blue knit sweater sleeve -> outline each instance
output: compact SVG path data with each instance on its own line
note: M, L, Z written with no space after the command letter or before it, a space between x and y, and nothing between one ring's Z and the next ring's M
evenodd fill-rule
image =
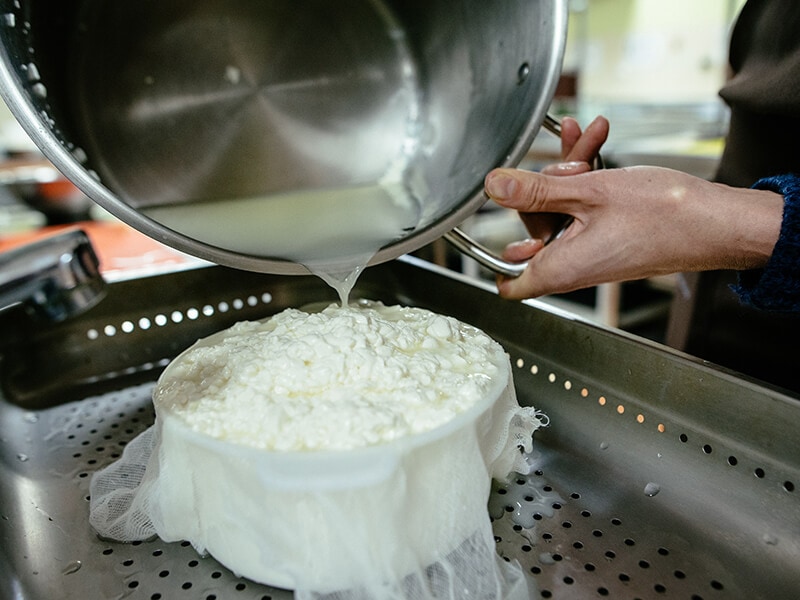
M732 287L743 302L762 310L784 312L800 312L800 175L781 175L762 179L753 185L754 189L771 190L784 196L784 210L780 234L771 256L766 266L762 269L739 272L738 284Z

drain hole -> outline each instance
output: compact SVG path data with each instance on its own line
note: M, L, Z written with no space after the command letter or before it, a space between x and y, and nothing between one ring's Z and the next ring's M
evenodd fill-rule
M681 580L686 578L686 574L682 571L681 570L677 570L673 573L676 579L681 579Z
M630 580L630 576L625 573L620 573L618 577L620 581L625 582L629 582Z
M795 488L793 482L789 481L785 481L783 485L784 490L788 492L793 492Z
M724 588L723 584L720 582L715 580L711 580L710 584L713 589L718 590L723 590Z
M684 443L685 443L688 441L688 437L687 435L682 433L681 435L680 433L679 440Z
M762 479L765 477L765 470L759 467L754 470L754 473L757 478Z
M648 561L644 560L640 560L638 564L640 568L644 569L648 569L650 567L650 563Z
M669 551L668 549L663 547L659 547L657 551L659 555L664 556L665 556L669 555Z
M738 463L738 459L734 456L729 456L727 460L728 464L731 466L736 466Z
M712 452L712 448L710 445L706 444L704 445L703 445L702 449L705 454L711 454Z
M655 584L654 586L654 590L658 593L663 595L666 591L666 587L662 584Z

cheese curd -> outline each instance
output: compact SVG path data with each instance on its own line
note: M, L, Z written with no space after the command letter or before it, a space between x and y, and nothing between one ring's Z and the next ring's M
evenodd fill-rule
M159 409L178 417L194 430L218 439L261 449L281 451L342 450L374 445L430 430L449 421L484 398L499 374L497 357L502 348L486 334L455 319L418 308L387 306L372 301L344 307L334 304L315 314L289 308L265 321L238 323L229 329L198 342L169 365L160 380L153 399Z

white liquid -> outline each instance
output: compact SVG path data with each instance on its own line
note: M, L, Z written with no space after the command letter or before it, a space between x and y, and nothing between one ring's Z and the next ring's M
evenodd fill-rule
M357 277L375 253L419 225L420 207L399 183L375 183L369 185L291 192L262 197L232 199L140 209L142 213L176 231L200 241L229 251L302 264L337 290L344 306Z

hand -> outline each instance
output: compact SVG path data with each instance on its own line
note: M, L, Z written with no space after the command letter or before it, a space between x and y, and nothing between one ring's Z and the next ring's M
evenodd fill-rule
M591 171L598 157L602 146L606 141L609 133L609 121L600 115L583 132L577 121L570 117L564 117L561 122L561 157L563 162L544 167L541 172L550 175L565 175ZM540 241L546 242L553 238L563 227L566 219L565 215L553 213L520 213L521 218L531 238L512 244L506 250L502 258L514 262L522 262L532 257L541 247Z
M648 167L586 171L581 166L575 175L553 176L512 169L496 169L486 176L486 193L499 204L518 211L528 218L540 213L559 213L572 216L573 220L562 236L545 247L541 239L528 242L524 254L535 248L522 275L517 278L498 277L498 288L502 296L517 299L570 291L613 281L623 281L682 271L759 268L766 264L779 235L783 208L783 197L773 192L728 187L668 169ZM514 249L510 247L507 254L514 255Z

